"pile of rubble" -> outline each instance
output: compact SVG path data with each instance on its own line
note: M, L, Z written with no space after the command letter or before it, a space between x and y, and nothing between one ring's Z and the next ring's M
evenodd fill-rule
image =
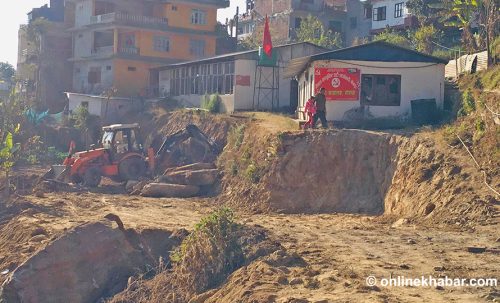
M196 163L167 169L162 176L157 177L153 182L149 181L140 181L142 182L129 181L126 186L127 191L132 195L139 195L147 197L155 197L184 198L193 197L205 193L211 189L218 179L219 175L219 171L216 167L214 163Z

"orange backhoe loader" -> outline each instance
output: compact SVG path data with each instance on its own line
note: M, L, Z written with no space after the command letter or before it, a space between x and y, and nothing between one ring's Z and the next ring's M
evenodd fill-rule
M175 146L192 137L202 140L213 151L218 150L214 142L208 138L195 125L188 125L185 130L180 131L166 138L155 155L153 148L149 148L145 154L142 145L138 141L138 124L118 124L104 127L100 148L92 146L88 151L74 152L74 144L71 144L68 156L64 161L63 165L55 165L44 175L44 179L83 184L88 187L96 187L100 184L102 177L108 177L116 181L137 180L155 171L155 163L162 160Z

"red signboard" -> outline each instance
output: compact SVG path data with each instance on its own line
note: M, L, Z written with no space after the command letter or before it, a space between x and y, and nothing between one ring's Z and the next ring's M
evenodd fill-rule
M236 75L236 86L249 86L251 85L251 81L250 76L240 75Z
M359 100L360 84L360 70L355 68L315 68L315 92L318 93L320 88L324 87L326 91L325 93L327 101L355 101Z

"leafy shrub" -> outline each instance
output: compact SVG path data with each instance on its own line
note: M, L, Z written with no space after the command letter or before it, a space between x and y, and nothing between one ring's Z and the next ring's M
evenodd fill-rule
M486 126L484 121L480 118L478 117L475 121L475 131L473 136L473 140L476 142L480 140L484 135L486 130Z
M428 54L432 54L434 47L433 41L440 40L439 37L443 34L432 25L427 26L422 26L416 30L413 36L414 41L416 45L416 49L421 52L427 53Z
M220 111L220 99L218 94L214 94L212 95L204 95L202 98L201 106L202 108L207 110L211 113L219 113Z
M384 31L374 37L375 42L376 41L383 40L387 42L398 46L403 47L410 49L412 49L413 48L411 42L408 38L407 35L403 35L396 31L394 31L390 29L385 29Z
M59 151L54 147L46 147L42 141L40 136L34 136L29 138L24 146L22 156L22 160L30 164L38 164L42 163L49 164L61 164L66 157L68 153Z
M458 112L459 117L460 116L466 116L470 114L476 110L476 106L474 98L470 89L468 89L463 93L462 98L462 106Z
M54 147L53 146L47 148L47 156L48 160L54 163L62 163L67 156L67 152L63 152L59 151Z
M86 130L89 128L90 120L90 114L87 107L82 106L78 106L74 111L73 116L74 122L75 120L74 127L81 130Z

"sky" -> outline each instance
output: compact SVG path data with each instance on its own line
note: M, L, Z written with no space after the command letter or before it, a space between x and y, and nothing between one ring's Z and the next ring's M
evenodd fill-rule
M42 6L49 3L49 0L9 0L9 4L4 4L4 7L0 11L0 36L4 42L0 47L0 62L8 62L16 67L17 62L18 31L20 24L27 24L27 13L33 8ZM245 0L230 0L231 7L223 10L219 10L217 19L224 23L226 18L231 18L235 14L237 6L240 6L240 10L242 13L245 9ZM5 2L8 0L2 0Z

